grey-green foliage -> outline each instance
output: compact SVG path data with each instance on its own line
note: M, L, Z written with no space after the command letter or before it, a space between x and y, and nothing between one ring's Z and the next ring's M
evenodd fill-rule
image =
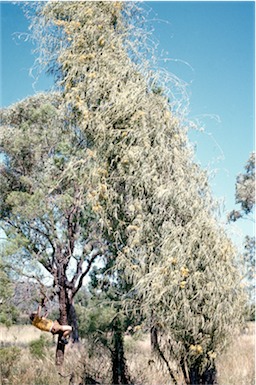
M236 181L236 191L235 196L236 200L236 204L238 204L241 206L240 210L234 210L229 214L228 219L231 221L235 221L245 215L247 215L253 211L255 204L255 154L256 153L252 152L245 166L245 172L238 175Z
M247 214L252 211L255 204L255 154L253 151L250 156L245 167L245 173L241 174L237 177L236 188L236 203L240 204L243 211Z
M159 74L151 72L146 57L137 45L139 41L146 45L148 36L131 22L132 16L137 15L137 5L132 3L112 2L49 2L39 8L34 24L35 35L38 39L41 58L47 62L58 73L64 98L62 104L89 144L84 150L80 161L70 158L69 166L62 170L56 188L64 183L67 190L78 171L83 173L87 188L83 190L84 205L91 207L120 270L116 270L115 274L122 271L133 286L133 291L125 296L124 306L137 310L136 304L149 324L153 325L159 330L159 345L167 360L175 360L179 371L181 363L189 371L195 364L201 372L212 363L223 348L239 320L242 304L242 298L238 273L234 264L235 250L217 220L206 173L193 160L193 152L188 142L184 116L177 117L172 111L176 107L175 91L171 90L169 97L163 92L154 92L162 86ZM62 165L53 165L61 170ZM136 293L136 302L132 301ZM66 156L61 161L66 162ZM83 164L83 169L77 166ZM70 199L71 194L64 199Z
M0 149L4 156L0 172L0 225L8 237L5 243L4 254L13 258L17 272L29 273L35 269L39 263L54 277L54 284L58 285L57 271L62 263L66 274L71 257L77 260L77 266L86 258L87 254L83 247L90 227L89 223L93 215L83 202L84 191L87 187L87 177L90 160L84 153L87 143L85 136L68 119L68 112L63 108L61 95L55 93L51 94L40 94L29 98L1 111ZM76 276L77 280L81 274L80 269ZM78 253L76 247L79 243L80 248Z
M82 132L90 138L91 147L89 152L93 160L86 197L93 210L97 215L119 265L125 272L126 279L130 280L140 301L139 306L148 323L153 322L159 331L159 342L162 350L168 359L173 359L189 368L196 364L201 371L211 364L224 347L240 317L242 302L239 275L234 264L235 250L215 216L215 208L208 185L207 175L193 160L193 152L188 143L184 121L178 119L170 110L175 101L166 97L164 92L153 92L159 85L159 75L148 71L148 64L136 46L136 38L130 40L132 27L139 33L135 26L129 23L132 10L136 11L136 5L119 3L72 2L63 4L51 2L44 7L42 13L49 27L56 28L66 45L56 45L61 78L65 101L75 116ZM45 54L49 54L42 40ZM147 41L141 34L143 45Z
M234 210L229 213L228 217L229 221L235 221L239 219L239 218L250 219L250 214L252 214L254 210L255 204L255 154L256 153L252 152L244 168L246 172L238 174L236 181L236 194L235 192L236 204L240 204L240 210ZM243 252L244 261L243 259L244 264L243 269L245 272L245 279L248 292L249 296L250 307L255 301L255 237L247 235L244 241L244 254ZM251 313L250 317L253 315ZM254 312L254 308L252 312Z

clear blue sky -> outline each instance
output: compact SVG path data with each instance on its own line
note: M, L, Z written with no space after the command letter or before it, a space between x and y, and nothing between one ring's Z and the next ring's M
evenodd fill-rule
M193 119L200 118L205 125L205 133L191 133L190 138L196 145L197 150L196 155L200 163L216 174L211 183L215 197L224 199L226 212L235 208L235 181L238 173L242 172L250 153L254 148L254 67L254 2L221 2L182 2L162 1L164 2L147 2L143 5L148 9L152 9L150 16L155 29L154 34L159 43L159 51L163 50L169 52L163 56L178 60L162 64L168 70L187 82L190 99L190 108L189 117ZM29 76L29 69L33 66L34 58L31 52L32 48L30 43L18 38L17 32L27 32L28 24L20 7L9 2L1 2L1 62L0 66L1 76L1 105L6 106L38 91L50 89L51 79L43 76L33 87L34 79ZM233 227L234 231L252 233L252 222L240 221ZM181 62L188 62L188 66Z

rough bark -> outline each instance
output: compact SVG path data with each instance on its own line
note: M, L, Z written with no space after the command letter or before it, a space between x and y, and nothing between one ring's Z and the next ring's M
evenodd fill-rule
M217 371L215 365L210 368L207 368L204 372L202 376L202 384L205 385L218 385L217 380Z
M56 353L55 360L56 366L62 366L64 361L65 347L65 345L60 342L61 335L59 335L56 349Z
M111 353L112 363L112 383L116 385L121 384L130 384L129 377L127 374L127 370L125 361L124 352L123 337L123 333L120 326L120 322L117 320L114 325L113 338L113 348Z
M195 366L190 369L189 374L190 385L218 385L217 382L217 372L215 366L206 369L203 373L199 373L199 371L198 366Z
M59 307L60 315L59 320L58 320L61 325L64 325L68 323L67 310L67 291L65 287L65 285L59 285L60 290L59 291ZM63 334L59 334L58 337L58 341L56 349L56 358L55 362L57 366L61 366L63 364L64 360L65 349L65 345L60 342L62 335ZM61 278L63 277L62 275Z
M68 324L72 326L72 336L71 336L73 344L74 343L78 343L79 341L79 337L78 324L77 317L73 301L75 300L71 299L71 303L68 304Z

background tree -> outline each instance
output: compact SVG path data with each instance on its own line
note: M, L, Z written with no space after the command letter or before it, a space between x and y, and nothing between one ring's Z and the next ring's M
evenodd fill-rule
M255 154L256 153L252 152L245 166L245 172L238 175L236 181L236 188L235 197L236 201L235 203L241 206L240 210L233 210L229 215L228 219L234 221L246 215L250 214L253 210L255 205Z
M228 216L229 221L235 221L241 218L250 219L250 214L252 214L254 209L255 203L255 154L256 153L252 152L245 166L245 173L237 175L236 186L236 194L235 192L236 204L240 204L240 210L233 210ZM244 243L244 254L243 252L244 260L245 279L247 282L247 286L249 298L249 308L251 309L249 312L249 317L255 317L254 313L255 293L255 237L246 235Z
M73 340L78 341L78 332L74 307L74 297L81 287L84 278L96 257L101 253L99 248L93 248L96 244L95 232L97 227L92 224L93 214L84 203L84 193L89 165L92 161L90 154L86 155L83 150L87 147L87 143L77 128L73 130L72 123L66 119L65 111L61 108L61 97L57 94L47 94L29 98L1 112L1 122L0 149L5 158L1 166L0 180L0 194L1 226L7 237L3 251L4 255L8 258L8 262L17 273L33 277L42 284L46 284L45 276L48 275L52 288L49 294L50 298L58 296L60 315L60 322L64 324L71 323L73 327ZM56 361L61 364L64 352L64 345L58 344Z

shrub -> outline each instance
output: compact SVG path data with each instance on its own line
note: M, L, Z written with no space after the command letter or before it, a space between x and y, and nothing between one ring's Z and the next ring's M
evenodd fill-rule
M11 375L13 369L19 360L20 359L21 351L19 348L15 347L2 347L4 348L0 348L0 383L3 384L8 381Z
M45 356L47 348L51 347L50 346L50 343L48 339L44 336L42 334L38 340L36 340L32 341L29 345L29 349L32 356L36 358L41 359Z

